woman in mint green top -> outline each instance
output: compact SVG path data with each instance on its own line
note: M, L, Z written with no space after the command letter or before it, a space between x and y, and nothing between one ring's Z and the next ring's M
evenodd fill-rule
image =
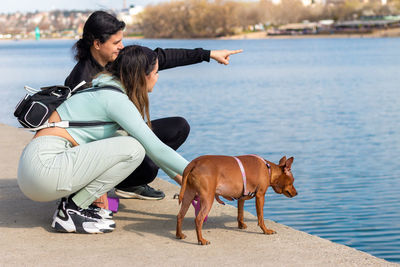
M181 175L188 162L171 148L160 141L145 122L141 114L126 94L122 94L118 92L110 90L100 90L96 91L78 94L68 100L58 107L57 110L62 120L74 121L77 117L81 121L113 121L117 124L103 126L80 128L68 128L67 131L80 145L101 139L112 137L120 126L122 128L138 141L145 149L149 157L172 178L174 179L178 173ZM121 88L124 91L123 87L117 78L108 74L102 74L92 81L92 86L104 86L109 85Z
M102 217L98 211L89 207L94 201L123 180L139 166L146 154L172 178L179 182L184 169L188 165L188 161L158 139L151 129L148 94L153 88L158 78L158 64L155 52L146 47L136 46L126 46L105 73L100 74L92 83L93 87L109 85L121 89L124 93L111 90L100 90L84 92L74 95L58 107L54 115L59 120L84 121L103 121L116 123L100 126L62 129L58 128L50 128L39 131L31 142L25 148L20 159L18 171L18 183L23 193L34 201L52 201L62 197L71 196L61 202L53 218L52 226L55 230L63 232L96 233L111 232L115 227L114 221ZM116 136L116 130L123 128L130 136Z

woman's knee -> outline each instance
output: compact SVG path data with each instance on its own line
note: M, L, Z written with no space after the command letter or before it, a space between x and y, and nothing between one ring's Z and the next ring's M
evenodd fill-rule
M117 137L114 137L111 144L113 149L115 149L115 147L118 147L118 154L122 155L126 157L126 161L133 162L137 162L140 164L143 160L145 156L145 150L143 146L134 138L130 136L121 136Z
M176 122L175 123L177 131L176 134L174 142L172 142L171 147L175 149L176 149L182 145L186 140L190 132L190 126L186 119L185 119L182 117L175 117Z
M188 122L182 117L167 117L169 118L164 118L152 121L152 125L153 131L157 136L160 140L175 150L183 144L187 138L189 134L190 130L190 126Z
M180 134L182 138L186 139L190 132L190 126L186 119L182 117L175 117L177 128L178 129L180 129Z
M163 118L155 120L152 121L152 127L153 131L161 140L165 139L167 140L173 138L177 138L177 136L182 136L186 138L188 135L190 131L190 126L186 119L182 117L166 117L168 118Z
M127 137L120 137L126 139L125 142L126 148L130 151L128 152L131 157L132 160L136 161L140 161L139 164L142 162L145 156L145 152L146 154L144 147L140 144L141 143L134 138L129 136L125 136Z

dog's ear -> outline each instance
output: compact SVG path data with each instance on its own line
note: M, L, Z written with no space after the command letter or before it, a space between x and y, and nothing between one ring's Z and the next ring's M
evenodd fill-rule
M291 167L291 166L294 160L294 157L292 157L288 159L285 164L285 167L289 169L290 171Z
M286 156L284 156L280 159L279 164L280 168L281 167L285 166L286 160Z

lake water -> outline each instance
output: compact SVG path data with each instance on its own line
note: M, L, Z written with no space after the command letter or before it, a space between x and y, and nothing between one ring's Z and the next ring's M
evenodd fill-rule
M288 199L269 190L264 210L266 218L321 237L364 251L393 262L400 262L400 49L400 39L365 39L236 40L126 40L125 45L136 43L153 47L175 47L217 49L245 49L243 53L231 57L231 65L225 66L212 62L162 71L151 98L151 118L177 115L185 117L191 125L191 133L187 141L179 151L189 160L204 154L223 154L227 155L258 154L275 163L284 155L296 157L292 169L298 194L294 199ZM25 93L23 88L25 84L35 87L62 83L74 64L70 48L74 41L65 40L49 41L10 41L0 42L0 122L18 127L12 115L15 105ZM255 214L254 201L246 201L246 209Z

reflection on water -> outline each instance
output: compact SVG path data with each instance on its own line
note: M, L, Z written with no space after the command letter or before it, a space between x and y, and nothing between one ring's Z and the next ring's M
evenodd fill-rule
M400 262L400 191L400 140L399 73L400 39L314 39L310 40L257 40L229 41L207 40L127 40L125 44L138 43L154 47L202 47L212 49L245 49L244 53L233 56L228 67L211 62L159 72L160 78L151 97L152 118L181 115L191 123L191 135L179 152L189 160L204 154L217 154L236 155L254 153L276 162L284 155L296 157L292 167L299 195L291 200L270 190L266 195L265 217L290 226L367 252L390 261ZM0 83L0 122L17 126L11 114L15 105L23 94L23 85L28 84L35 87L62 83L73 65L70 49L73 41L51 41L29 42L0 42L0 69L2 76ZM246 209L255 214L254 201L246 201Z

